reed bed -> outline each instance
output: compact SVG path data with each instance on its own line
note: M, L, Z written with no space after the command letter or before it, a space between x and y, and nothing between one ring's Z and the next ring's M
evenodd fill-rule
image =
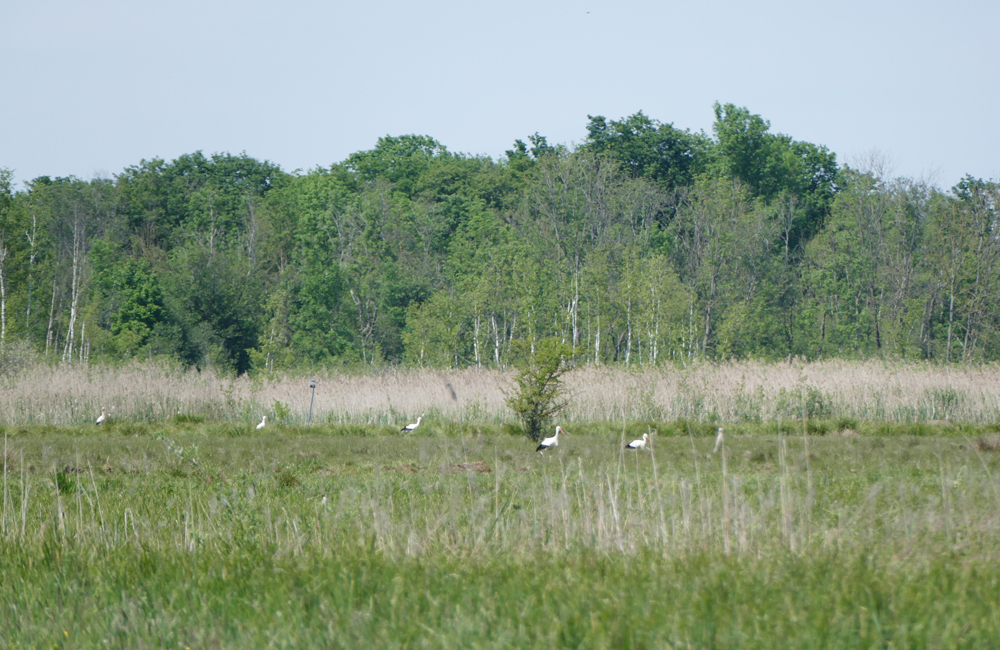
M700 364L685 368L641 368L635 369L583 367L572 371L564 378L570 402L562 417L569 422L632 421L759 422L802 417L905 423L944 421L975 424L1000 422L1000 368L992 365L964 366L830 360L821 362ZM226 422L249 422L266 414L292 425L308 421L311 395L308 377L286 376L247 378L154 364L136 364L127 366L71 368L36 366L0 380L0 422L11 424L80 424L93 421L103 406L116 419L153 422L181 415ZM504 423L513 419L504 399L512 384L513 372L470 369L447 371L393 369L365 374L318 374L312 422L395 425L428 413L453 422Z

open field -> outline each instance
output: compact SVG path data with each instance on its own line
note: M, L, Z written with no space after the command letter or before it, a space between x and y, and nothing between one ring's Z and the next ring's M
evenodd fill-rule
M868 422L907 423L945 421L976 424L1000 423L1000 366L951 366L877 361L855 362L833 360L817 362L700 364L687 368L580 368L565 375L570 398L563 422L677 421L710 422L762 422L801 417ZM164 366L138 363L120 368L99 366L71 368L40 365L0 378L0 424L90 424L105 406L113 419L146 422L163 421L180 414L222 422L257 422L264 414L289 424L305 424L311 400L308 377L233 377ZM389 369L377 375L318 374L312 422L398 426L423 414L453 423L502 423L512 420L504 399L514 373L473 369L446 371Z
M652 452L624 454L620 446L646 425L576 424L551 457L543 459L523 437L505 435L500 424L452 424L446 436L434 423L419 435L404 436L375 425L274 426L256 433L250 425L202 422L185 416L157 423L114 421L108 427L5 426L3 509L0 525L0 647L583 647L592 648L699 647L994 647L1000 632L1000 439L991 427L875 427L870 433L815 436L765 423L729 430L725 451L712 455L712 426L672 422L653 437Z

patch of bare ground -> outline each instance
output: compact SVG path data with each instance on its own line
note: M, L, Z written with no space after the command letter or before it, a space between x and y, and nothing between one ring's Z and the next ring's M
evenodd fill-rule
M17 463L21 460L19 452L12 449L8 449L0 452L2 456L0 464L6 466L9 470L17 465Z
M446 465L440 468L440 472L470 472L489 473L493 470L482 460L458 464ZM426 469L416 464L408 463L397 466L383 466L383 471L390 471L414 474Z
M422 469L419 465L410 463L397 466L383 466L383 471L394 471L398 472L415 474Z
M974 444L976 449L981 452L1000 452L1000 434L996 434L998 435L986 436L978 438Z
M442 472L461 471L472 472L489 473L493 470L484 462L480 461L475 461L453 465L448 465L441 468Z

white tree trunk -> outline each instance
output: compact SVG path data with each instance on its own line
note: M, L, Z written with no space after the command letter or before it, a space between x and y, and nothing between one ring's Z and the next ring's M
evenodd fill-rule
M481 363L480 348L479 337L481 326L481 319L478 310L476 308L474 319L474 353L476 366L481 369L482 364Z
M496 367L500 368L500 341L495 314L491 314L491 322L494 334L494 354Z
M82 321L81 334L81 338L79 352L79 358L81 365L85 362L86 341L85 336L85 332L86 320Z
M70 316L67 334L67 341L62 358L63 362L68 362L71 366L73 359L73 351L75 335L75 325L78 313L83 247L83 239L82 226L78 217L74 224L72 260L71 295Z
M596 319L596 326L594 338L594 360L595 366L600 366L600 360L599 356L600 352L600 315L598 312Z
M579 331L578 318L579 296L579 278L578 275L574 278L574 296L572 306L572 324L573 336L572 340L574 349L579 345Z
M631 297L630 294L627 300L626 323L627 330L626 343L626 348L625 361L626 367L629 367L631 354L632 344L631 301ZM630 285L628 288L629 292L631 291Z
M31 318L32 299L33 277L33 266L36 255L36 242L37 220L36 216L32 215L33 224L31 233L25 232L30 246L29 262L27 282L27 299L26 322L25 328L26 336L26 343L30 344Z
M6 320L6 292L4 272L4 263L8 252L6 247L2 238L0 238L0 350L5 346Z
M53 328L56 297L56 282L54 277L53 280L53 286L52 293L46 338L46 349L45 353L47 357L53 342Z

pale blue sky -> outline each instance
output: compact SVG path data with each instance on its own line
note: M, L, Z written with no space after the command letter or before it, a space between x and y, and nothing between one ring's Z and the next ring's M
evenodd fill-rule
M588 114L617 119L639 111L680 128L711 131L713 101L735 103L770 120L773 131L831 148L842 163L877 149L892 161L897 175L928 178L947 189L966 173L985 178L1000 177L1000 37L1000 4L994 0L813 2L509 0L504 2L215 2L211 0L152 3L119 0L0 2L0 166L13 169L19 182L43 175L113 175L144 158L173 158L192 151L241 153L278 163L287 171L337 163L354 151L372 148L381 135L429 134L454 151L498 157L517 140L538 131L552 142L570 145L583 141Z

